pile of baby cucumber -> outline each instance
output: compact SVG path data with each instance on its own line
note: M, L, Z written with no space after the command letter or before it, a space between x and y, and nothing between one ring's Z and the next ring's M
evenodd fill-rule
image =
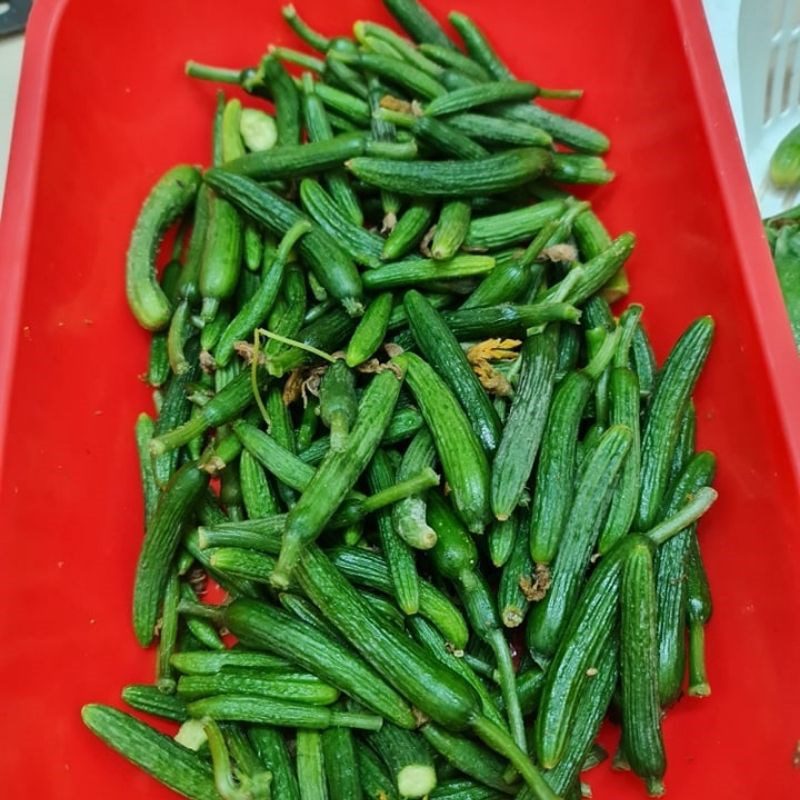
M695 523L713 502L714 456L696 449L692 392L709 351L714 325L707 316L692 323L658 367L636 304L615 315L609 305L628 292L624 265L635 244L630 232L612 240L589 204L569 194L565 184L608 182L604 134L536 104L536 97L576 97L575 90L546 90L512 75L468 16L450 14L464 51L415 0L384 0L410 39L380 24L358 21L352 37L324 37L286 6L283 17L316 54L275 47L253 68L236 70L189 63L189 75L238 85L255 100L220 99L214 120L212 167L174 166L152 188L133 231L127 262L127 292L133 314L152 335L148 372L157 412L136 421L147 526L133 589L133 628L142 647L156 642L156 681L123 689L129 707L181 724L174 738L106 705L85 706L85 724L112 747L178 793L199 800L332 800L577 798L588 791L579 774L606 758L595 739L606 715L622 725L615 766L635 771L653 796L662 793L666 764L660 726L664 710L680 697L688 666L688 695L707 695L703 637L711 606ZM157 277L162 238L173 228L171 258ZM224 589L224 603L202 602L209 580Z

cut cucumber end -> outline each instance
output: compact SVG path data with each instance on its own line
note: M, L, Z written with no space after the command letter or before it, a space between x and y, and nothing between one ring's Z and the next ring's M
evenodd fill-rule
M421 798L426 796L437 786L437 777L435 769L431 765L419 764L412 764L401 769L397 776L397 787L402 798Z

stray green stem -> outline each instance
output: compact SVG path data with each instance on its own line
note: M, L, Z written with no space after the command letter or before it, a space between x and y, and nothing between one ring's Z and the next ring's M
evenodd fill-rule
M657 545L661 545L673 536L680 532L697 520L711 507L718 497L718 492L710 487L702 487L686 505L676 514L663 521L645 533L648 538Z
M190 60L186 62L185 71L188 76L199 79L238 85L241 78L241 71L232 69L203 64Z
M259 329L260 333L271 339L282 343L305 351L315 355L331 363L335 363L336 359L329 354L306 343L263 329Z

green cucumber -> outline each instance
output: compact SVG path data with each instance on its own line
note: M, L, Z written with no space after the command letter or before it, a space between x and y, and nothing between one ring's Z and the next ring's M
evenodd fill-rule
M143 491L145 528L148 524L159 500L160 490L155 475L149 449L149 442L154 435L155 425L152 419L146 413L142 413L137 418L135 426L135 436Z
M498 800L503 797L502 793L487 786L483 786L476 782L468 779L452 779L441 782L430 796L431 800Z
M600 154L607 152L610 146L609 138L598 130L581 122L550 111L535 103L525 104L508 104L496 107L494 111L502 117L526 123L543 129L556 141L567 145L576 151Z
M350 52L342 52L332 53L332 57L340 60L352 67L360 67L362 71L368 72L378 76L410 93L414 97L432 98L446 93L445 87L434 78L419 68L405 62L400 58L374 53L360 51Z
M316 94L313 80L307 72L302 77L302 83L304 95L304 113L306 125L310 141L324 141L334 139L333 134L324 104ZM357 198L350 184L347 174L342 169L329 171L325 177L330 191L337 205L343 213L354 225L361 226L363 222L363 215Z
M381 259L385 261L394 261L410 253L419 243L428 230L433 217L434 205L430 200L421 199L411 203L392 229L384 243L381 255Z
M358 409L358 416L349 437L341 450L330 450L295 506L289 511L277 568L272 577L273 585L287 589L289 577L304 547L317 538L368 463L377 448L392 415L402 383L394 372L388 370L375 376L364 393Z
M321 732L313 730L298 730L295 743L298 785L302 800L328 800L325 757L324 759Z
M519 379L492 466L491 498L493 511L498 520L507 520L518 504L531 474L543 435L552 396L557 362L556 337L546 332L539 335L530 336L525 342L521 353L522 365Z
M264 726L250 725L248 729L248 737L261 762L268 769L272 776L271 788L272 792L272 800L301 800L295 770L290 758L284 737L279 730Z
M403 297L411 331L422 354L445 382L460 402L476 435L487 453L494 453L499 443L501 431L500 421L489 397L481 385L457 340L440 315L427 301L421 293L411 290Z
M354 261L367 267L374 268L380 265L383 242L378 235L366 230L347 217L319 182L311 178L304 178L300 183L300 197L304 209L309 215Z
M238 340L251 338L253 330L263 324L276 300L284 279L287 261L293 248L305 234L311 230L311 223L302 219L290 228L278 246L274 259L264 265L264 273L261 283L256 291L241 307L221 335L214 351L214 358L219 366L225 366L233 356L235 344Z
M177 569L173 568L167 577L165 585L159 623L158 642L156 658L156 683L159 689L166 693L170 694L175 691L175 677L170 662L170 658L175 649L177 643L179 618L178 613L178 607L181 591L181 583Z
M385 339L393 304L393 298L390 292L385 292L378 295L369 303L363 317L359 322L348 344L345 357L345 361L349 367L355 367L372 357Z
M273 180L277 178L297 178L340 167L348 159L365 155L367 148L366 137L361 133L350 134L346 133L328 139L290 146L280 146L267 151L252 152L225 164L224 170L260 181Z
M376 115L383 121L388 122L410 131L413 136L430 150L456 159L475 160L487 157L490 153L484 147L471 139L466 133L452 127L446 122L432 116L419 116L415 114L396 111L385 108L379 108Z
M547 770L554 768L565 754L570 731L580 708L579 704L582 692L591 676L586 672L596 665L604 650L608 649L619 607L619 595L622 567L627 556L634 547L648 547L647 540L638 534L623 538L598 564L573 608L556 650L546 672L534 729L535 750L538 762Z
M158 388L164 385L170 377L171 368L168 355L167 342L167 336L162 333L158 334L154 334L150 342L148 365L146 376L147 383L154 388Z
M407 368L406 380L416 399L424 419L432 434L445 477L448 483L454 505L471 532L482 533L489 518L489 466L483 449L467 417L448 386L431 365L412 353L404 353L394 361Z
M261 81L267 86L275 108L275 118L277 130L277 144L282 147L296 145L300 142L301 137L300 106L300 96L294 82L276 56L268 55L260 63L256 79Z
M628 428L618 425L609 428L602 436L587 468L575 492L575 498L564 527L569 534L560 545L551 569L551 584L546 596L532 609L526 634L529 649L535 657L545 660L554 653L571 610L580 592L604 515L608 507L618 474L631 445L632 435Z
M421 42L418 47L418 51L443 67L452 69L478 81L489 81L489 73L478 63L454 48L451 43L447 46L431 42Z
M265 653L240 650L226 650L224 651L185 651L174 653L171 659L172 666L181 673L187 675L213 675L225 670L237 670L242 669L257 670L262 674L287 672L289 668L289 662L282 658Z
M627 367L615 367L611 372L609 389L611 402L610 417L611 424L626 425L632 434L631 447L617 485L599 538L598 549L600 553L606 553L618 540L629 532L635 515L639 494L640 446L640 395L638 378L634 372Z
M376 291L400 287L413 286L419 283L435 282L438 288L440 282L483 274L491 271L495 265L495 259L488 256L458 255L447 261L436 261L432 259L418 259L395 262L363 274L364 287L371 291Z
M519 533L520 523L516 514L512 514L508 519L502 521L496 520L489 530L487 543L490 559L494 566L500 568L508 561ZM524 536L527 545L528 537Z
M432 257L436 260L448 260L455 256L462 244L467 234L471 217L471 206L468 202L460 200L451 200L443 205L439 215L431 247Z
M446 501L436 493L430 493L428 504L428 520L437 533L438 540L431 552L432 563L439 574L454 581L473 630L491 647L497 663L499 679L508 710L510 727L515 739L520 747L525 747L525 736L521 712L518 701L510 655L500 622L494 600L483 577L477 570L478 554L474 542Z
M462 40L471 58L481 65L496 82L513 78L512 74L506 65L501 60L488 41L485 35L470 17L458 12L450 12L448 18Z
M704 627L708 622L712 613L712 605L709 582L704 568L695 529L690 532L690 543L687 561L687 614L689 630L688 649L689 672L688 695L696 697L707 697L711 692L706 672L705 659L705 638Z
M506 795L512 792L505 780L506 764L493 753L470 739L454 734L443 727L428 722L421 730L422 735L427 743L453 767L481 784L492 788Z
M478 251L493 250L514 244L519 244L528 240L538 232L548 223L560 219L566 208L564 201L559 199L551 199L513 210L487 216L472 218L465 242L465 249Z
M552 137L544 129L527 123L485 115L473 113L459 113L446 118L446 122L453 128L474 138L492 144L497 144L523 146L537 146L546 147L552 145Z
M689 556L695 534L693 525L659 547L656 574L658 669L659 702L664 708L676 701L681 693L686 666L686 625L689 582L688 578ZM691 458L675 483L664 506L663 517L668 518L676 514L694 495L699 489L710 484L715 471L716 463L712 453L704 451Z
M517 536L509 557L503 567L497 593L498 607L503 625L508 628L515 628L522 624L527 613L530 602L528 595L523 587L525 581L531 581L533 577L534 565L531 558L529 543L524 536Z
M335 711L323 706L315 706L269 697L261 697L233 694L208 697L190 702L187 707L191 716L198 718L208 717L220 721L246 722L281 727L294 727L303 729L320 730L332 726L342 726L368 730L376 730L380 728L382 721L381 717L370 714Z
M295 620L285 613L257 601L239 598L223 610L223 619L226 627L236 636L245 639L251 644L282 656L304 668L400 726L414 728L416 721L408 705L357 656L348 649L316 630Z
M300 240L297 251L326 290L352 313L359 313L362 289L357 270L350 259L321 227L314 225L311 231ZM204 179L208 184L269 230L278 235L285 235L293 225L305 218L294 206L251 179L218 169L212 169L205 174Z
M465 679L473 688L479 696L482 708L486 716L501 726L506 727L506 721L499 711L495 700L486 687L486 685L462 656L464 649L459 649L456 642L448 640L437 627L420 615L409 617L406 621L406 625L416 640L435 658ZM466 637L462 643L466 647Z
M455 50L455 46L439 24L425 7L416 0L384 0L384 5L399 24L416 42L432 44L446 50Z
M340 547L330 551L328 555L345 577L357 586L372 589L387 594L392 594L393 586L387 561L379 555L363 548L349 547ZM429 582L419 579L419 615L435 626L454 647L461 648L467 646L468 630L462 614L453 603L439 590Z
M521 262L521 258L511 258L502 262L498 259L495 267L481 282L460 306L461 310L517 302L527 295L537 275L542 273L540 266L531 268Z
M432 757L420 735L386 722L379 731L367 735L367 740L386 767L393 779L400 796L406 798L425 798L437 785L437 776Z
M148 646L152 640L164 591L173 559L178 546L186 515L198 501L211 476L199 467L196 462L187 462L173 476L161 497L148 527L140 552L136 572L133 603L133 625L137 640L143 646Z
M345 164L359 179L379 188L417 197L471 197L500 193L532 181L549 170L552 158L548 151L540 148L520 148L484 158L478 161L394 161L387 159L360 157L353 158Z
M239 694L257 697L272 697L312 705L330 705L338 699L340 691L310 675L275 675L263 676L259 673L246 672L241 669L231 673L222 672L214 675L183 676L178 680L177 695L186 702L205 697L221 694Z
M321 420L330 430L331 451L337 451L343 449L347 442L347 438L358 414L358 403L355 386L355 375L343 359L338 359L327 368L320 383L319 392L319 407Z
M328 793L331 800L361 800L362 792L358 769L355 742L351 730L346 728L330 728L322 732L322 747L328 784Z
M166 694L154 685L129 685L124 688L121 695L124 702L134 709L166 719L182 722L190 718L184 702L173 694Z
M436 542L436 533L426 522L426 506L424 495L420 493L406 498L396 503L392 509L392 522L397 535L411 547L424 550L433 547ZM436 451L432 436L427 428L422 428L414 437L404 453L396 478L402 480L414 474L420 469L433 466L436 459Z
M156 280L155 261L161 239L171 224L186 211L197 195L200 175L196 168L186 165L181 165L170 169L162 176L151 190L143 205L133 229L127 255L126 278L126 292L129 305L138 322L148 330L158 330L166 326L171 316L171 304Z
M178 744L170 737L162 734L127 714L103 705L91 704L83 707L81 712L84 723L96 735L125 758L168 787L192 800L219 800L210 766L198 755Z
M690 325L672 349L659 375L659 380L651 401L642 437L641 456L641 491L635 523L639 529L648 529L656 521L667 487L669 467L679 432L683 413L709 351L714 331L714 323L710 317L701 317Z
M362 744L357 751L357 761L363 797L369 800L399 800L394 781L390 777L378 758L368 746Z
M262 518L278 512L278 504L269 480L263 468L250 452L243 450L239 463L240 479L243 505L249 518Z
M574 304L582 303L602 288L627 260L632 252L636 242L634 234L628 232L622 234L613 241L610 247L585 263L582 268L582 274L576 285L569 293L567 299ZM557 283L545 295L545 299L555 298L559 288Z
M611 339L604 352L582 370L571 372L558 386L554 393L549 412L538 463L532 509L530 538L532 559L537 563L549 564L555 557L573 496L578 431L583 412L597 378L613 354Z
M538 86L529 82L505 79L488 83L478 84L451 91L446 94L436 98L427 105L424 114L432 116L442 116L465 111L481 106L512 101L528 101L538 94Z
M400 632L378 624L371 614L369 608L320 550L313 546L307 549L295 573L303 591L369 661L421 711L434 721L457 730L468 728L490 747L510 760L540 800L556 800L540 773L513 741L510 734L483 714L479 698L469 684L454 672L445 668L417 644Z
M618 676L617 660L619 647L616 637L612 637L603 651L599 654L592 678L583 688L577 704L578 708L573 725L568 738L563 756L555 768L544 773L553 790L563 795L577 779L580 773L587 768L586 761L612 699Z
M649 794L654 797L663 794L662 778L667 767L661 730L661 711L658 695L658 657L656 623L656 605L652 547L646 543L632 548L624 563L621 581L621 642L620 673L624 754L633 771L645 780Z
M420 611L420 582L413 551L395 530L392 521L392 512L388 509L383 509L377 513L377 527L382 551L388 567L392 585L394 598L404 614L414 614ZM393 484L396 477L388 457L384 451L379 450L374 456L368 470L368 479L370 490L374 493L388 488Z

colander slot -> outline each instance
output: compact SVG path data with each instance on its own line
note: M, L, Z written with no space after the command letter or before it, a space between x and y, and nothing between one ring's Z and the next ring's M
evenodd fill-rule
M781 112L785 113L797 104L798 70L800 66L798 63L798 56L799 52L797 31L793 31L792 36L787 48L787 66L783 76L783 88L781 100Z

